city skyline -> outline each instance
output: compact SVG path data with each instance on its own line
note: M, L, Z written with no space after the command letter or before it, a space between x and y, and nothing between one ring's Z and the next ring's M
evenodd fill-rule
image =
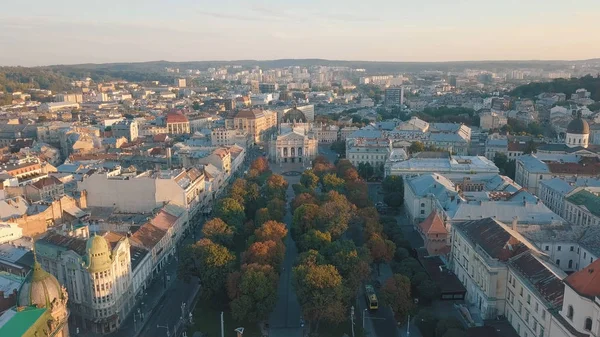
M0 17L0 45L9 46L8 52L0 55L0 65L34 66L60 64L130 62L165 60L174 61L302 59L309 58L344 60L428 62L496 60L582 60L600 57L600 39L597 35L584 33L594 31L594 19L600 11L600 3L586 0L580 1L576 10L569 4L558 0L518 2L464 1L459 4L450 4L437 0L407 3L387 1L331 1L324 3L308 0L299 5L285 2L263 1L248 4L238 0L221 1L217 4L184 0L168 5L160 1L144 1L83 3L67 0L60 6L40 1L7 3Z

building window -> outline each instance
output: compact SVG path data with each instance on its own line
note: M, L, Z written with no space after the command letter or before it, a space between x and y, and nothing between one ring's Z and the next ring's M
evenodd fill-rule
M557 249L557 251L561 251L561 246L558 246Z
M557 259L556 261L556 265L559 266L560 266L560 259Z
M424 215L425 213L424 209L423 211L422 209L420 212L421 215Z
M547 244L545 247L545 251L549 251L549 247Z
M570 304L568 307L567 314L567 318L570 318L568 319L573 320L574 312L574 310L572 306Z
M573 260L569 260L568 264L568 268L571 269L572 268Z
M575 251L574 250L574 246L571 246L570 249L571 252Z
M425 207L425 203L421 203L421 207Z
M592 319L588 317L585 321L584 328L587 331L591 331L592 329Z

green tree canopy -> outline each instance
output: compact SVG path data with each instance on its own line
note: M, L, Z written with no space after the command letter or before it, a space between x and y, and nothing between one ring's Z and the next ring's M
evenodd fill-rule
M336 191L340 192L343 191L344 186L345 182L344 180L338 177L333 173L328 173L330 174L325 174L322 179L323 190L326 192L331 191Z
M425 151L425 147L423 143L419 141L412 142L408 149L409 153L412 154L421 152Z
M403 322L410 311L412 307L411 288L410 280L406 276L399 274L395 274L384 283L381 289L381 294L384 301L390 305L394 313L396 318L399 322Z
M224 198L217 202L214 210L215 214L215 217L222 219L226 223L231 226L233 226L237 229L241 229L243 225L245 218L244 208L239 202L234 199L230 198Z
M318 217L318 225L320 230L330 232L333 238L338 238L347 230L349 221L355 213L356 207L347 200L345 196L333 191L332 191L327 194L327 201L322 204L319 208Z
M267 208L271 217L272 220L279 221L279 222L283 221L286 211L286 203L282 199L276 198L272 198L274 199L269 200L267 204Z
M293 284L295 289L305 318L312 323L310 326L313 331L318 331L319 325L321 321L326 321L333 324L337 324L341 322L345 319L347 311L345 303L346 292L342 283L342 278L334 266L330 265L300 265L294 268L294 272Z
M311 190L315 190L318 185L319 179L319 177L315 175L312 171L313 170L305 170L302 175L300 179L300 183L307 189L313 191Z
M294 212L292 223L293 232L296 237L298 237L307 232L311 229L316 229L317 227L318 219L320 211L318 206L315 204L304 204L297 208Z
M214 218L204 223L202 230L203 235L207 238L218 244L228 247L230 247L233 241L233 239L235 228L226 224L224 221L219 218Z
M197 243L188 246L183 250L180 261L178 273L183 279L188 280L192 277L198 277L201 285L201 294L205 299L209 299L224 292L225 288L224 285L228 274L232 271L236 258L226 247L215 243L208 239L200 239Z
M228 283L229 291L231 302L230 306L234 319L241 321L258 322L266 320L275 307L277 299L277 284L278 278L277 274L272 266L255 264L244 265L241 273L230 274Z
M320 250L322 249L331 243L331 234L327 232L322 232L315 229L311 229L306 233L301 236L298 242L299 247L300 251L316 250Z

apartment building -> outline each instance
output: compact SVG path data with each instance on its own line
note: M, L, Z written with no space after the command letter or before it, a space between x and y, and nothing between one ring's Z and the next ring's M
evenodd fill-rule
M86 193L88 206L113 207L125 212L149 212L165 203L181 206L188 211L191 217L198 211L204 195L204 173L196 168L181 169L158 171L147 171L139 173L124 173L119 167L111 171L100 171L90 175L78 183L78 190Z
M243 109L238 112L231 118L226 119L225 126L228 129L238 129L246 131L253 142L256 143L266 140L269 134L274 132L277 124L277 113L269 110L255 109Z

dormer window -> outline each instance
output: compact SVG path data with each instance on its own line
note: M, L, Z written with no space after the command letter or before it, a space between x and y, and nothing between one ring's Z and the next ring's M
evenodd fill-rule
M587 331L591 331L592 329L592 319L588 317L588 318L585 319L584 328Z
M567 311L567 318L570 318L568 319L573 320L574 314L574 310L572 306L570 305L569 304Z

